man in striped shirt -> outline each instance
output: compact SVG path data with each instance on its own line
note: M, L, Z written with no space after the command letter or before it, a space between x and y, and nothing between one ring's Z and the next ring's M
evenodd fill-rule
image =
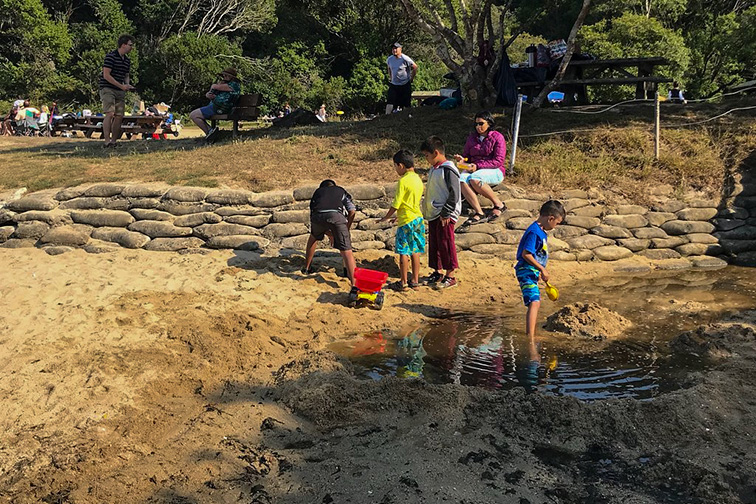
M104 147L115 147L117 139L121 136L121 125L125 110L125 92L136 88L129 84L130 59L126 56L133 48L135 39L129 35L122 35L118 40L118 48L107 54L104 60L102 72L99 82L99 91L103 106L105 117L103 121L103 131Z

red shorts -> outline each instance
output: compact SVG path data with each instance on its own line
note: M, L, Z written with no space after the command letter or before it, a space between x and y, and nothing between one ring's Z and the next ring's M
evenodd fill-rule
M455 240L454 227L454 221L450 221L448 225L442 226L440 217L428 223L429 232L428 241L428 261L430 269L439 270L451 270L458 269L458 263Z

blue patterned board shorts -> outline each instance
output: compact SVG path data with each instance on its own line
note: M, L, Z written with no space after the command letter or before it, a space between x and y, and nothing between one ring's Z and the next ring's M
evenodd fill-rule
M418 253L425 253L426 247L425 225L422 217L419 217L405 225L398 227L395 240L395 251L401 255L410 255Z
M534 268L528 267L522 267L515 270L518 282L521 289L525 306L529 306L534 301L540 301L540 293L538 283L540 272Z

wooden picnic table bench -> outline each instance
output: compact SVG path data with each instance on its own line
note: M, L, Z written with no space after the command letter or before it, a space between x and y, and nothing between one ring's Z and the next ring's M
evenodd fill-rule
M254 94L240 95L235 106L229 114L217 114L210 117L212 127L217 127L218 121L225 120L233 121L233 138L238 137L239 121L245 120L250 121L256 121L259 117L259 106L261 101L259 92Z
M102 122L105 116L91 116L87 117L66 117L56 120L50 133L54 136L63 131L80 131L84 133L85 137L91 138L94 133L102 133ZM121 129L121 133L126 135L130 139L132 135L145 134L150 135L154 133L169 133L166 131L157 131L164 118L160 116L124 116L122 122Z
M576 103L587 104L587 86L594 85L636 85L635 99L653 98L659 83L672 82L672 79L653 75L655 67L669 65L668 59L661 57L649 57L645 58L627 58L600 60L571 60L566 70L564 78L556 89L565 93L565 104L571 104ZM534 81L518 82L517 86L528 96L529 102L545 86L547 79L543 81Z
M411 100L421 102L426 99L432 97L436 97L441 96L440 91L413 91L411 95Z

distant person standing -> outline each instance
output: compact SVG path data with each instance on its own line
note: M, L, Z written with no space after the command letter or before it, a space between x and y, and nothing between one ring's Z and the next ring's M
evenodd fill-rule
M389 86L387 99L386 114L390 114L396 109L411 106L411 101L412 89L411 85L416 75L418 66L411 58L402 53L402 45L397 42L392 46L392 56L388 56L387 63L389 82Z
M104 60L102 71L99 82L99 92L103 106L105 117L103 121L103 131L104 147L114 147L121 134L121 125L125 111L125 92L136 89L130 84L129 76L131 61L126 55L133 49L135 38L129 35L121 35L118 40L118 48L107 54Z
M673 88L669 90L668 95L668 100L672 103L683 104L688 103L683 94L682 90L679 89L680 85L676 80L673 84Z

